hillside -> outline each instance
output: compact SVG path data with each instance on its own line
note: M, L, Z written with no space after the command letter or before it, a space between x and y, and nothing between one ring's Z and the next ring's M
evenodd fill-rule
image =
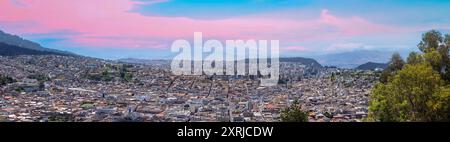
M341 68L347 68L349 69L358 67L360 65L370 62L379 63L383 63L388 62L391 56L394 52L386 51L364 50L357 50L359 51L344 52L342 53L328 54L320 56L312 57L315 59L321 64L327 66L335 66ZM408 54L407 52L406 55Z
M0 56L10 56L27 55L67 55L65 54L52 52L48 51L44 51L34 50L26 48L16 46L3 43L0 43Z
M389 64L381 63L368 62L368 63L363 64L355 68L355 69L360 70L374 70L378 68L385 69L388 65Z
M280 62L296 62L301 63L305 65L318 68L322 68L322 65L314 59L309 58L297 57L294 57L290 58L280 58Z
M62 51L54 49L51 49L43 47L39 44L22 38L16 35L9 34L4 32L0 30L0 43L4 43L2 45L3 48L8 47L18 47L23 48L25 49L20 49L8 51L9 56L10 55L14 54L13 51L15 51L20 52L17 54L24 55L25 52L26 53L40 54L49 54L68 55L74 55L76 54L65 51ZM11 45L12 46L7 46L7 45ZM29 50L33 50L33 51L29 51ZM32 52L34 51L38 51L36 52ZM3 53L1 54L5 54L7 53ZM6 49L1 49L4 50Z

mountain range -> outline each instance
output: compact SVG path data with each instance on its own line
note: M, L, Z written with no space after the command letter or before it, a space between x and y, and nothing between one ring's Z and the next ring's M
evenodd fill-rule
M300 63L304 65L316 68L322 68L322 65L315 60L310 58L296 57L286 57L284 58L279 58L279 61L282 62L293 62ZM121 59L115 60L122 63L142 64L151 64L164 62L168 62L171 60L154 60L148 59L150 60L145 59L127 58L123 58L125 59ZM246 59L246 63L248 63L250 59ZM270 58L268 61L270 62Z
M325 66L335 66L341 68L346 68L351 69L356 68L360 65L365 64L370 62L375 63L388 63L394 51L389 51L367 50L355 50L357 51L353 51L340 53L329 54L311 57L311 58L315 59L321 64ZM410 51L405 52L401 51L400 53L404 58L409 52Z
M26 55L46 55L50 54L59 55L78 56L76 54L65 51L64 51L53 49L43 47L39 44L22 38L18 36L6 33L0 30L0 55L5 56Z

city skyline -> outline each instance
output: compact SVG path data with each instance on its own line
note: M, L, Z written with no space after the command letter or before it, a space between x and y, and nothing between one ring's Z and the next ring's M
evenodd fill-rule
M449 19L445 17L450 14L447 9L450 5L449 1L438 0L420 1L416 0L376 1L367 0L363 1L346 0L335 3L325 0L314 1L310 0L297 1L289 0L268 0L226 1L219 2L199 0L188 1L170 0L118 0L112 1L98 0L62 1L48 0L37 1L27 0L6 0L0 2L0 29L6 32L15 34L39 43L46 47L74 52L78 54L109 59L130 58L163 58L171 56L170 45L177 39L193 39L193 32L203 32L204 38L224 40L229 39L243 39L280 40L281 56L301 56L343 52L358 50L381 50L398 51L415 49L420 38L420 34L431 29L436 29L448 34L450 30Z

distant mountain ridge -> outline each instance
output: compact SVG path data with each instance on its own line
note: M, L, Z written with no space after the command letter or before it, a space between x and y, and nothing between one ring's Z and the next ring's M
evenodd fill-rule
M346 52L341 53L337 53L324 55L313 57L315 59L321 64L327 66L335 66L341 68L345 68L352 69L358 67L358 66L369 62L378 63L387 63L390 59L394 51L387 51L367 50L360 50L356 51Z
M304 65L317 68L321 68L323 67L320 63L315 60L310 58L296 57L283 57L278 59L281 62L293 62L300 63ZM116 60L116 61L124 63L141 64L148 64L157 62L159 63L163 61L170 61L169 59L165 60L161 60L145 59L127 58L123 58L125 59L120 59ZM249 60L250 59L246 59L247 64Z
M25 55L29 54L34 55L51 54L64 55L68 55L75 56L76 54L65 51L55 50L57 49L51 49L43 47L39 44L22 38L16 35L9 34L4 32L0 30L0 36L1 50L4 51L8 49L11 51L0 53L2 55L16 55L14 54L21 55ZM22 49L12 49L14 48L24 48ZM14 53L15 51L19 53Z
M386 63L379 63L370 62L363 64L355 68L355 69L360 70L372 70L379 69L383 69L387 68L388 64Z
M114 60L120 63L138 64L148 64L161 63L165 63L170 61L171 60L161 59L147 59L131 58L122 58L124 59L120 59Z
M323 66L316 60L311 58L297 57L282 57L284 58L280 58L280 62L298 62L303 64L306 65L313 67L322 68Z
M42 51L36 50L20 47L13 45L6 44L4 43L0 43L0 56L10 56L27 55L63 55L63 56L67 54L58 53L47 51Z

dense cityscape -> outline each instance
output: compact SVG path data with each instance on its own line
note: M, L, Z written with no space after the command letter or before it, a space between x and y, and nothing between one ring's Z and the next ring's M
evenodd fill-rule
M251 76L174 76L170 70L170 61L156 60L145 63L127 63L120 61L106 60L86 57L51 55L22 55L20 56L0 56L0 73L2 80L0 84L0 121L29 122L194 122L280 122L280 113L295 101L300 103L302 109L308 112L308 118L310 122L359 122L368 115L368 100L370 90L377 79L377 71L346 69L341 69L334 67L321 67L313 66L299 62L280 62L281 77L278 85L270 87L260 87L258 78Z

